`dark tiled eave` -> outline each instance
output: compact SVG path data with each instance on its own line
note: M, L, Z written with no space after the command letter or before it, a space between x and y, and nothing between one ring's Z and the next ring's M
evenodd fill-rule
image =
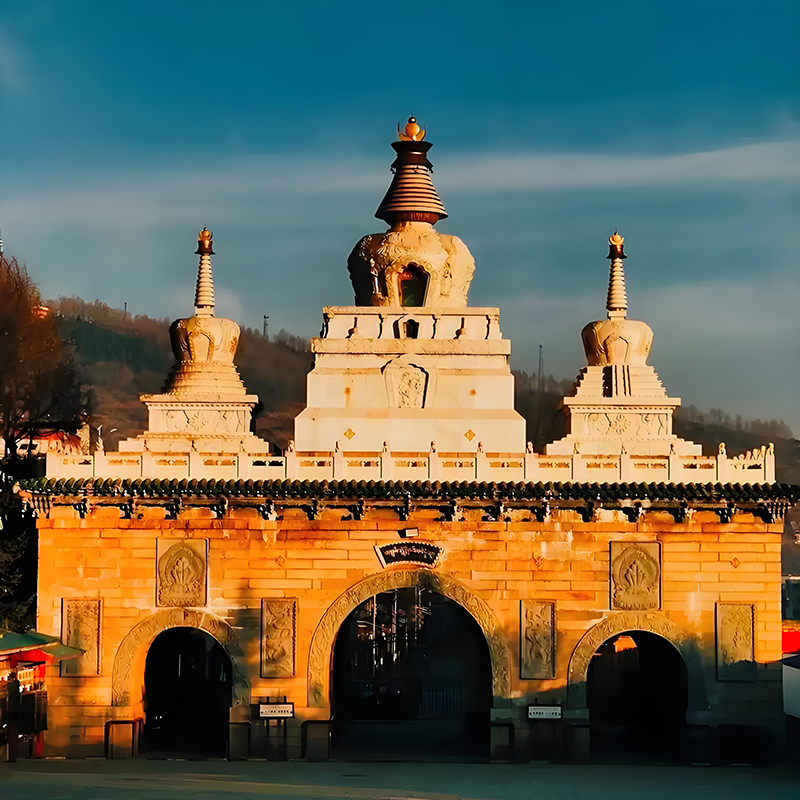
M314 520L324 508L347 508L357 520L366 506L385 506L396 508L401 517L418 508L440 508L445 519L457 518L458 508L482 508L493 519L503 519L505 510L528 509L537 518L544 518L552 508L572 508L588 519L596 508L623 509L633 519L646 510L666 510L682 521L687 509L716 511L722 520L729 520L735 511L752 512L768 522L780 517L800 498L800 487L787 484L747 484L583 483L379 481L312 481L286 480L264 481L240 480L56 479L39 478L22 482L21 487L32 494L36 506L43 510L51 504L75 504L83 513L88 505L116 505L130 512L133 501L148 505L168 505L176 514L181 506L211 506L221 516L228 507L252 506L269 515L281 508L300 507Z

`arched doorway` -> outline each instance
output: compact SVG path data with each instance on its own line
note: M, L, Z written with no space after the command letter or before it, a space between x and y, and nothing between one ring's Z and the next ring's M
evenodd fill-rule
M657 634L638 630L633 630L613 635L599 646L589 662L586 689L590 726L590 746L593 760L621 762L637 761L656 762L673 762L682 760L688 699L688 672L683 657L673 644Z
M231 706L233 681L231 660L222 645L206 632L190 627L175 627L161 632L153 641L147 653L144 672L145 744L148 752L166 752L205 757L225 757L227 744L229 712Z
M332 753L336 758L388 760L398 759L471 760L489 759L490 712L492 705L492 664L484 632L466 609L436 591L417 585L386 590L359 603L340 625L333 652L331 679Z

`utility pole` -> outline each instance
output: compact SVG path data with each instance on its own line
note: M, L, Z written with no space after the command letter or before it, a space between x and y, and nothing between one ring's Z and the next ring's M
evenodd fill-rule
M268 325L269 315L263 315L263 338L268 341Z
M124 308L123 317L123 321L125 321L127 317L127 302L124 302Z
M544 387L543 370L543 345L539 344L539 349L538 374L537 391L540 395L542 392Z
M537 445L541 428L542 404L542 398L544 386L543 367L543 346L540 342L539 349L538 371L537 378L537 391L535 400L536 418L534 429L533 442L534 448Z

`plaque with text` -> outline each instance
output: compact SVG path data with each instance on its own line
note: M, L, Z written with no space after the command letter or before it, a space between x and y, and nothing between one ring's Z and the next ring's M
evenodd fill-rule
M560 706L552 706L530 705L528 707L528 719L562 719L562 710Z
M277 702L275 703L263 703L259 704L259 714L260 718L271 719L279 719L294 718L294 702Z
M414 564L431 567L435 566L442 552L442 548L430 542L422 541L403 541L375 547L376 552L381 563L385 567L397 564Z

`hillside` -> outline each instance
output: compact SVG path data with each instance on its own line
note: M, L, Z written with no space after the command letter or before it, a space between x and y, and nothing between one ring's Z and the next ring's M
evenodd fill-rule
M173 364L173 358L169 342L169 321L129 315L96 302L91 304L75 298L61 298L57 301L48 301L48 306L59 316L61 336L73 343L82 381L88 391L92 424L102 427L102 436L107 449L116 449L118 440L136 435L144 430L147 422L146 407L138 400L141 393L159 393ZM303 407L305 399L305 378L313 363L306 341L282 331L272 341L265 340L259 332L243 327L236 361L240 374L249 392L259 396L262 406L257 413L256 432L283 449L291 435L293 418Z

